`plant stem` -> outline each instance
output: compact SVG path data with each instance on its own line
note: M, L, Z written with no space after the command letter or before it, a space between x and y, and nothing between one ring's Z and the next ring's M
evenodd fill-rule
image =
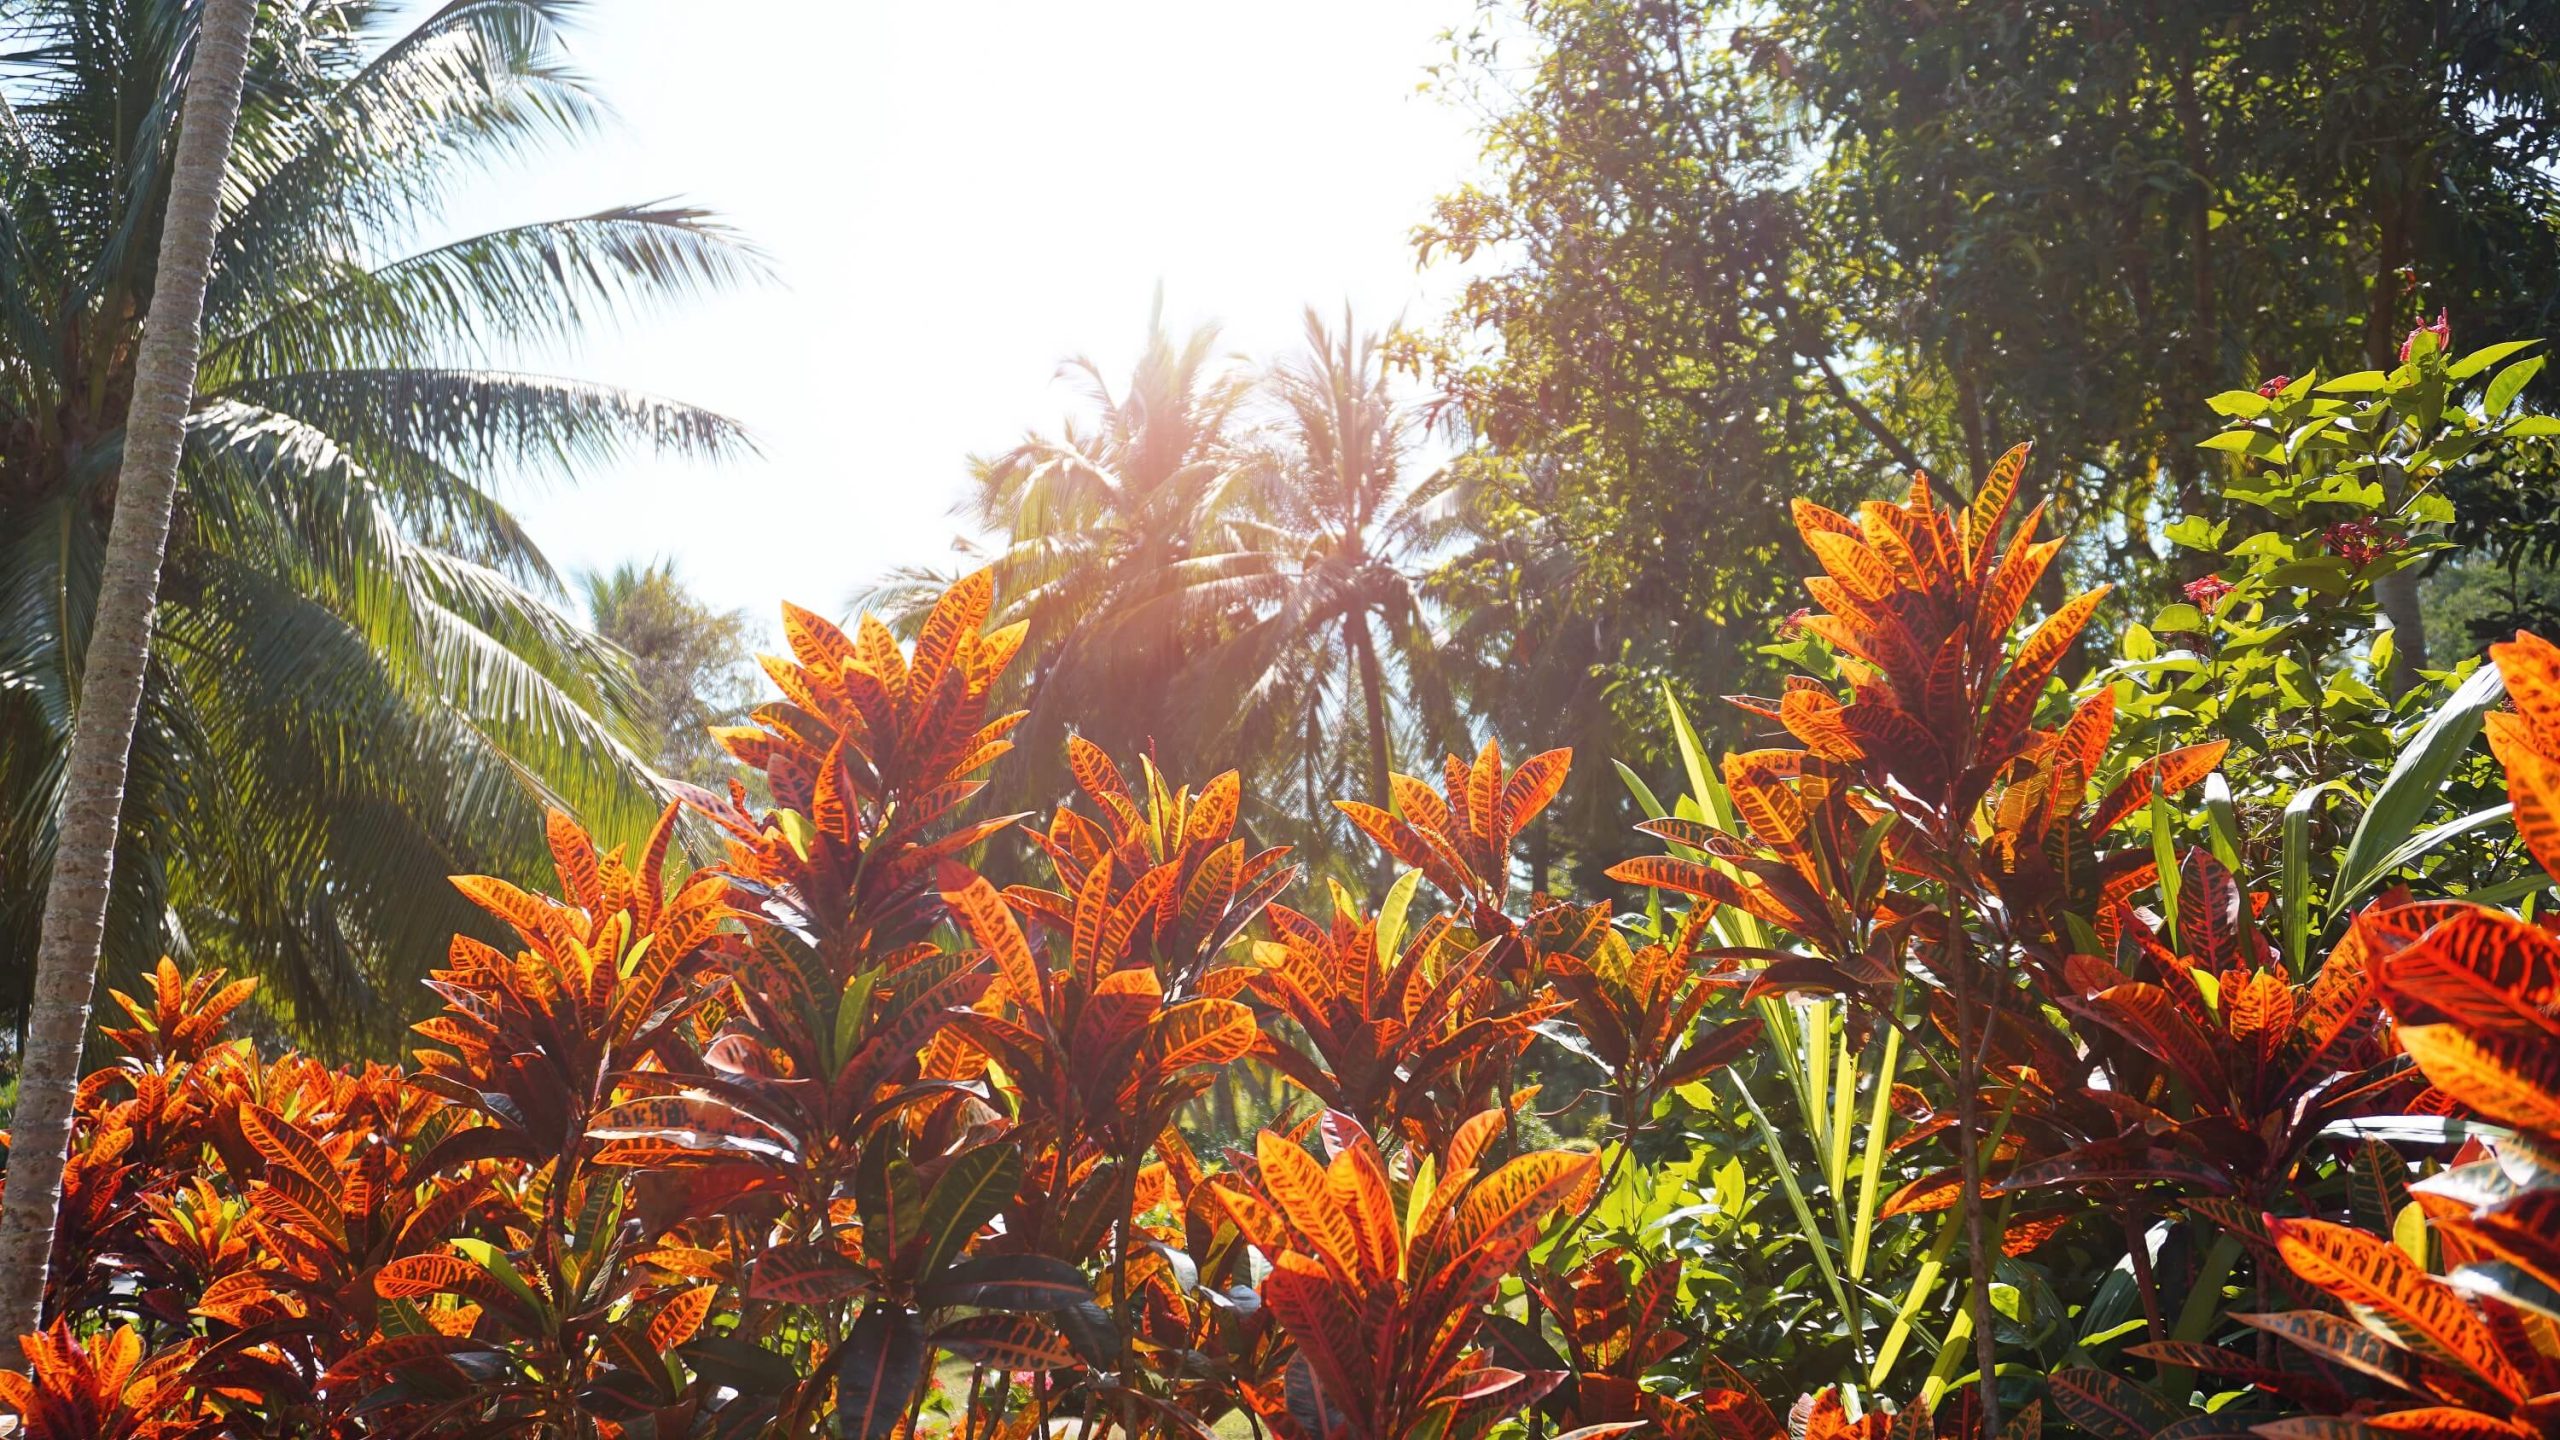
M1120 1349L1116 1362L1116 1383L1126 1392L1133 1390L1134 1332L1128 1274L1130 1232L1133 1227L1137 1188L1145 1147L1141 1144L1125 1162L1126 1174L1114 1237L1114 1311ZM1137 1434L1134 1400L1124 1400L1123 1424L1129 1437Z
M911 1438L918 1434L922 1411L931 1392L935 1378L936 1362L936 1349L929 1344L925 1347L923 1372L910 1399L904 1433Z
M2168 1332L2163 1326L2155 1277L2148 1250L2147 1236L2136 1215L2126 1210L2122 1219L2130 1260L2144 1312L2149 1337L2154 1340L2170 1338Z
M1948 958L1958 1020L1958 1127L1962 1164L1960 1203L1969 1258L1968 1312L1971 1316L1985 1440L1996 1440L2000 1426L1989 1254L1983 1226L1979 1094L1982 1071L1981 1047L1974 1041L1980 1020L1974 1013L1972 964L1963 921L1950 884L1944 917L1948 932L1940 953Z

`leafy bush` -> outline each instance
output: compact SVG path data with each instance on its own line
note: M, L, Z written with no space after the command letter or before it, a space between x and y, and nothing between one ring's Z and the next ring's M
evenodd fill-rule
M792 609L775 700L720 738L773 798L695 796L727 853L703 870L676 860L674 809L635 856L552 819L557 895L455 882L517 936L512 952L457 937L413 1066L343 1069L222 1037L248 985L163 965L83 1087L48 1316L0 1393L28 1436L810 1436L1264 1433L1295 1440L1462 1440L1494 1431L1711 1440L2032 1440L2051 1421L2097 1440L2550 1435L2559 1406L2560 940L2509 911L2388 888L2335 925L2313 925L2258 878L2301 879L2289 831L2184 822L2229 738L2163 739L2198 697L2153 701L2126 738L2127 675L2069 694L2057 677L2103 591L2024 619L2057 546L2019 504L2023 448L1952 505L1925 480L1852 516L1801 503L1816 670L1755 701L1772 742L1708 766L1682 722L1691 793L1641 827L1665 847L1612 872L1652 896L1641 913L1518 890L1513 840L1565 787L1568 755L1449 757L1439 786L1395 776L1390 807L1340 806L1405 871L1374 910L1338 887L1301 913L1286 852L1251 844L1234 773L1189 786L1072 741L1066 758L1085 799L1028 833L1045 874L1004 883L971 864L1017 817L973 816L970 802L1019 717L992 713L1020 628L985 633L990 581L960 581L905 648L867 617L852 634ZM2486 720L2521 844L2560 875L2560 649L2526 638L2494 654L2516 710ZM1254 1069L1282 1075L1300 1098L1247 1147L1202 1144L1207 1093Z

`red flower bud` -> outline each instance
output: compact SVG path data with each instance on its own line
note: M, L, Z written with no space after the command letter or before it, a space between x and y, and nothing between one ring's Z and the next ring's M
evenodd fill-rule
M2439 315L2433 324L2423 324L2411 331L2400 350L2399 357L2400 363L2406 364L2410 361L2416 338L2421 334L2433 335L2438 355L2449 353L2450 345L2449 312L2441 308Z

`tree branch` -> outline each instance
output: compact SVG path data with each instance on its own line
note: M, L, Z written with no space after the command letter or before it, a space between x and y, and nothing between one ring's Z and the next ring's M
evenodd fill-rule
M1888 427L1874 410L1860 399L1835 370L1826 354L1800 349L1798 353L1814 361L1834 394L1868 433L1880 443L1907 472L1920 473L1926 469L1916 454Z

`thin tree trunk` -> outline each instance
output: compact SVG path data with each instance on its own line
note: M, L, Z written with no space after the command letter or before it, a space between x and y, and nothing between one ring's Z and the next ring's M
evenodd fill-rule
M2369 188L2375 211L2375 273L2368 292L2368 308L2365 323L2365 346L2370 364L2387 371L2394 366L2411 313L2408 303L2412 287L2403 273L2411 264L2413 250L2408 206L2403 203L2399 182L2393 170L2396 148L2378 163L2379 172Z
M256 0L204 0L184 97L152 299L141 337L117 491L70 744L55 860L46 895L4 1198L0 1198L0 1333L25 1334L38 1329L71 1126L72 1091L89 1020L131 747L139 710L187 416L194 394L203 306L227 158L238 113ZM0 1347L13 1365L15 1347Z
M2418 685L2420 669L2428 663L2428 643L2420 600L2420 571L2414 567L2397 570L2374 581L2374 593L2380 608L2391 623L2393 634L2392 660L2384 679L2386 693L2396 699Z
M1811 355L1827 386L1861 426L1875 439L1902 468L1907 476L1916 476L1926 470L1917 455L1881 418L1873 409L1862 401L1834 368L1826 355L1816 353Z
M1834 397L1903 470L1906 478L1923 473L1926 468L1915 451L1864 401L1829 362L1829 336L1816 334L1791 340L1791 346L1800 357L1811 359ZM1802 323L1791 297L1782 290L1776 297L1782 312L1793 327L1800 328ZM1703 266L1692 260L1690 267L1694 285L1706 286Z
M1967 1308L1973 1327L1984 1440L1991 1440L2000 1433L2001 1409L1996 1370L1996 1318L1991 1299L1993 1245L1984 1226L1984 1186L1979 1093L1981 1083L1980 1048L1975 1037L1984 1019L1974 1013L1969 955L1963 953L1960 918L1950 910L1947 920L1951 934L1960 1053L1957 1079L1959 1112L1958 1131L1962 1162L1959 1201L1969 1262Z
M2370 294L2366 326L2368 355L2374 367L2387 370L2398 364L2399 347L2412 316L2408 306L2410 291L2400 272L2414 259L2414 228L2423 200L2419 162L2395 143L2380 158L2374 189L2382 193L2378 202L2377 271ZM2416 570L2403 568L2374 582L2375 599L2394 629L2393 661L2383 678L2384 692L2396 699L2417 684L2418 672L2429 663Z
M1967 493L1988 473L1991 464L1987 420L1980 395L1973 376L1973 360L1960 342L1955 369L1959 428L1968 466Z
M2413 568L2402 568L2375 581L2374 597L2395 632L2392 662L2382 679L2385 692L2395 699L2417 685L2419 671L2430 662L2419 597L2419 573ZM2405 297L2396 269L2376 278L2372 308L2368 320L2368 343L2376 368L2388 369L2397 364L2399 339L2394 333ZM2383 225L2384 261L2406 260L2406 220Z
M1981 1440L1996 1440L2002 1425L1996 1366L1997 1342L1991 1293L1993 1241L1985 1229L1982 1124L1979 1102L1988 1027L1993 1023L1992 1006L1977 1004L1977 992L1988 977L1976 973L1976 960L1965 925L1965 909L1951 880L1942 892L1941 916L1946 929L1933 968L1941 964L1954 1004L1958 1051L1955 1083L1958 1104L1957 1141L1961 1154L1959 1213L1969 1263L1965 1307L1972 1324L1979 1385Z
M2217 272L2212 238L2214 189L2206 124L2196 86L2192 41L2183 40L2172 62L2172 108L2180 132L2183 160L2189 171L2189 237L2193 316L2192 321L2193 373L2186 379L2208 391L2219 388L2221 378Z

